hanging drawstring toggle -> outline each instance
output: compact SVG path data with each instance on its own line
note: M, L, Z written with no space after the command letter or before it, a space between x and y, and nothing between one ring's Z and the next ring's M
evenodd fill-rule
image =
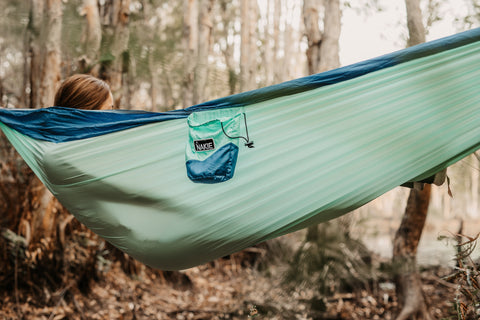
M222 130L225 135L226 136L231 139L243 139L246 141L245 146L249 148L254 148L254 142L249 139L248 127L247 124L246 115L247 114L243 113L245 126L246 136L247 137L242 136L238 136L234 137L228 135L225 130L222 122L221 121L221 126Z

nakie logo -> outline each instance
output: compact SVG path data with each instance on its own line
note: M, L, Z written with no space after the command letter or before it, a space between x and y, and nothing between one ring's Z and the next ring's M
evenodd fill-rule
M215 148L215 144L213 139L205 139L203 140L194 140L194 143L195 151L199 152L203 151L207 151L214 150Z

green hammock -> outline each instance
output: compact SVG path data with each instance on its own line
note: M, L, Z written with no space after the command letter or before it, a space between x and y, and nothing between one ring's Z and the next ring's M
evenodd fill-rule
M399 185L429 177L480 148L480 28L339 69L261 89L215 100L185 109L164 113L116 111L84 111L56 107L32 110L0 109L0 127L31 168L47 187L78 220L120 249L148 265L165 270L188 268L229 254L269 239L335 218L363 205Z

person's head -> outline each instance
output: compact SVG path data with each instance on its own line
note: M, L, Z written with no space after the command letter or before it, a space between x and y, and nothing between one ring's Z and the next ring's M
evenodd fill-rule
M55 97L54 105L56 106L90 110L113 109L113 98L108 84L101 80L92 76L83 74L76 74L66 79L57 91Z

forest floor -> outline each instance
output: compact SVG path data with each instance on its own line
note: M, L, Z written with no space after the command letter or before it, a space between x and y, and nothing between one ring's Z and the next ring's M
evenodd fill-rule
M13 292L0 292L0 319L43 319L47 320L74 319L120 319L125 320L142 319L198 319L279 319L324 319L329 320L338 319L353 320L378 319L393 320L398 308L395 286L389 275L383 272L365 288L335 293L327 297L323 296L311 284L286 283L285 276L291 266L285 261L293 259L292 253L284 250L305 236L301 234L292 234L278 239L276 244L266 249L261 246L248 249L224 259L219 259L211 263L179 272L160 272L141 265L134 276L124 272L120 262L115 262L95 280L93 275L87 284L81 283L49 293L47 288L35 294L19 288ZM455 272L453 265L434 258L434 264L421 267L420 271L423 283L423 289L434 319L458 319L453 312L453 306L459 287L443 279ZM372 264L379 266L389 264L390 258L380 255L381 249L372 254ZM446 261L453 258L450 253L440 251L438 246L445 246L440 243L432 250L445 256ZM426 228L426 236L442 234L438 228ZM469 224L472 232L480 230L480 224ZM389 230L385 222L378 222L382 229ZM458 226L450 222L454 231ZM379 250L380 243L373 243ZM387 239L382 246L391 241Z
M260 272L258 268L244 267L235 259L221 259L215 263L186 270L174 279L165 279L162 273L146 268L138 275L134 277L125 274L118 263L112 265L109 271L97 282L92 281L88 293L81 293L73 288L53 293L49 306L41 305L33 299L28 299L24 302L16 302L15 296L0 293L0 319L131 319L306 319L394 319L393 315L398 311L394 285L388 281L380 282L371 290L361 290L355 293L338 293L330 297L321 299L313 290L287 287L283 281L286 265L276 264L265 268ZM435 319L449 319L452 314L452 303L455 297L455 287L441 279L453 270L432 267L421 272L424 290Z

